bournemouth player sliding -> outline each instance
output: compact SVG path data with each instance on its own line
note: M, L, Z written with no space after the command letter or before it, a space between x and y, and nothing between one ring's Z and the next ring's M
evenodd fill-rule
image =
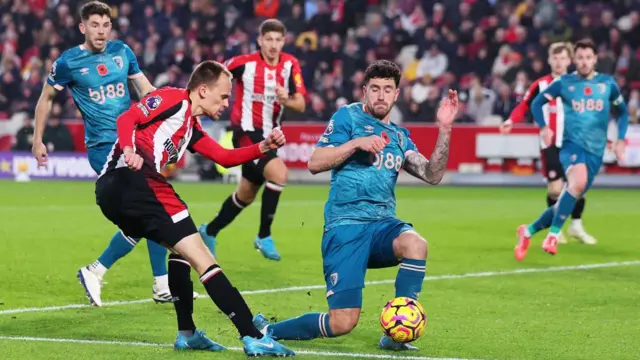
M232 110L231 119L233 130L233 143L236 148L261 142L273 129L279 126L285 108L298 112L304 112L306 91L302 78L300 66L296 58L282 51L284 44L285 27L279 20L271 19L261 23L258 42L261 51L232 58L225 63L237 82L235 103ZM215 244L218 233L233 221L242 210L254 201L261 186L265 185L262 197L260 227L253 246L260 251L265 258L273 260L280 260L280 255L271 236L271 226L274 219L279 199L287 180L287 169L283 160L277 156L276 151L271 151L258 161L242 164L242 178L235 192L230 195L223 204L217 216L208 224L202 225L199 230L210 250L215 256Z
M264 158L264 154L276 150L286 142L280 129L273 129L264 140L252 145L232 150L225 149L203 132L197 116L206 116L216 119L227 106L232 88L232 76L223 65L211 60L198 65L192 74L186 89L164 88L154 91L121 115L117 121L117 140L96 183L96 197L103 214L119 228L125 236L152 239L171 250L168 267L169 285L177 315L178 335L173 348L215 351L225 350L222 346L209 339L195 325L193 319L193 285L190 278L191 266L197 271L208 294L218 308L228 316L238 330L247 356L273 355L280 356L295 355L292 351L256 329L252 321L252 313L237 288L233 286L203 242L185 204L160 172L165 165L177 162L187 150L199 153L225 167L236 166L246 162Z

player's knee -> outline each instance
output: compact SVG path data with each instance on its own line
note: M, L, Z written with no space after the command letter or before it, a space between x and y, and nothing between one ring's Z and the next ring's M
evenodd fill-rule
M582 178L583 177L577 177L573 179L569 185L569 190L573 196L580 196L584 191L586 187L587 181L586 177Z
M329 319L331 330L334 336L338 336L345 335L351 332L357 325L359 320L360 310L358 309L339 309L337 310L331 310L329 315Z
M428 254L428 245L426 240L414 231L409 231L400 235L397 240L399 246L398 247L400 251L396 251L401 256L398 256L402 258L417 259L426 259Z
M284 185L287 183L288 171L286 167L281 167L283 168L279 168L277 172L273 172L268 175L267 180L272 183L274 183L280 185Z

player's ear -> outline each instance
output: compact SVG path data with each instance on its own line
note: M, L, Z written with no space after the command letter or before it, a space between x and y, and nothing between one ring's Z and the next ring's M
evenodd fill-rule
M207 93L209 90L206 84L203 84L198 87L198 95L199 95L201 99L203 99L207 97Z
M400 93L400 89L398 87L395 91L394 101L395 103L398 99Z
M86 30L86 28L84 22L80 22L79 25L79 29L82 34L85 34Z

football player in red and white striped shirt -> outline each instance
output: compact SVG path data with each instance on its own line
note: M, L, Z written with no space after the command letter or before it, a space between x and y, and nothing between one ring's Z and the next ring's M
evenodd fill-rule
M214 342L197 329L192 318L193 306L193 285L190 278L191 266L199 273L201 281L214 303L231 319L241 336L245 352L249 356L271 355L290 356L294 353L267 335L261 334L252 322L253 315L238 290L232 285L203 242L185 204L160 172L165 165L177 162L187 149L199 153L225 167L230 167L261 158L265 153L278 149L286 142L280 129L273 129L263 141L246 147L230 150L224 149L202 130L198 116L218 118L228 103L232 88L231 75L222 64L207 60L199 65L191 76L186 89L164 88L152 92L120 116L117 121L117 140L96 183L96 199L104 215L120 228L125 236L153 239L171 250L168 268L169 285L178 319L178 336L174 344L175 349L191 349L221 352L225 348Z
M562 145L564 126L564 110L561 98L558 98L543 106L545 121L554 134L552 145L547 147L542 140L540 141L541 151L542 170L547 182L547 206L555 205L562 191L566 178L559 157L559 149ZM547 88L554 80L562 75L566 74L571 63L573 48L571 43L559 42L551 45L549 49L549 64L552 70L551 74L546 75L534 81L526 93L523 99L513 111L508 119L500 125L501 133L509 133L514 123L522 122L529 110L531 103L536 96ZM581 198L577 203L572 213L572 222L567 234L586 244L596 244L596 239L586 232L582 224L581 217L585 207L585 199ZM567 243L564 237L560 236L558 243Z
M233 143L236 148L260 142L274 128L279 127L285 108L298 112L304 112L306 91L302 78L301 70L298 60L292 55L282 52L284 44L285 26L278 20L270 19L261 23L258 41L261 50L251 54L234 57L225 63L237 82L235 101L231 116L233 132ZM273 260L281 260L271 235L271 225L274 219L280 195L284 188L287 180L287 169L283 160L277 156L276 151L272 151L259 161L242 164L242 177L236 191L226 199L216 217L208 224L203 224L199 230L214 255L217 234L234 220L243 209L253 202L261 185L266 184L262 196L260 227L253 246L267 258Z

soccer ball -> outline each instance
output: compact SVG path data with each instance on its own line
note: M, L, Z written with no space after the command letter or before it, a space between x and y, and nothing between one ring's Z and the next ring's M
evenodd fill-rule
M400 297L390 300L382 310L380 317L380 323L384 333L398 343L407 343L418 339L423 334L427 324L427 317L422 306L418 301L405 297Z

